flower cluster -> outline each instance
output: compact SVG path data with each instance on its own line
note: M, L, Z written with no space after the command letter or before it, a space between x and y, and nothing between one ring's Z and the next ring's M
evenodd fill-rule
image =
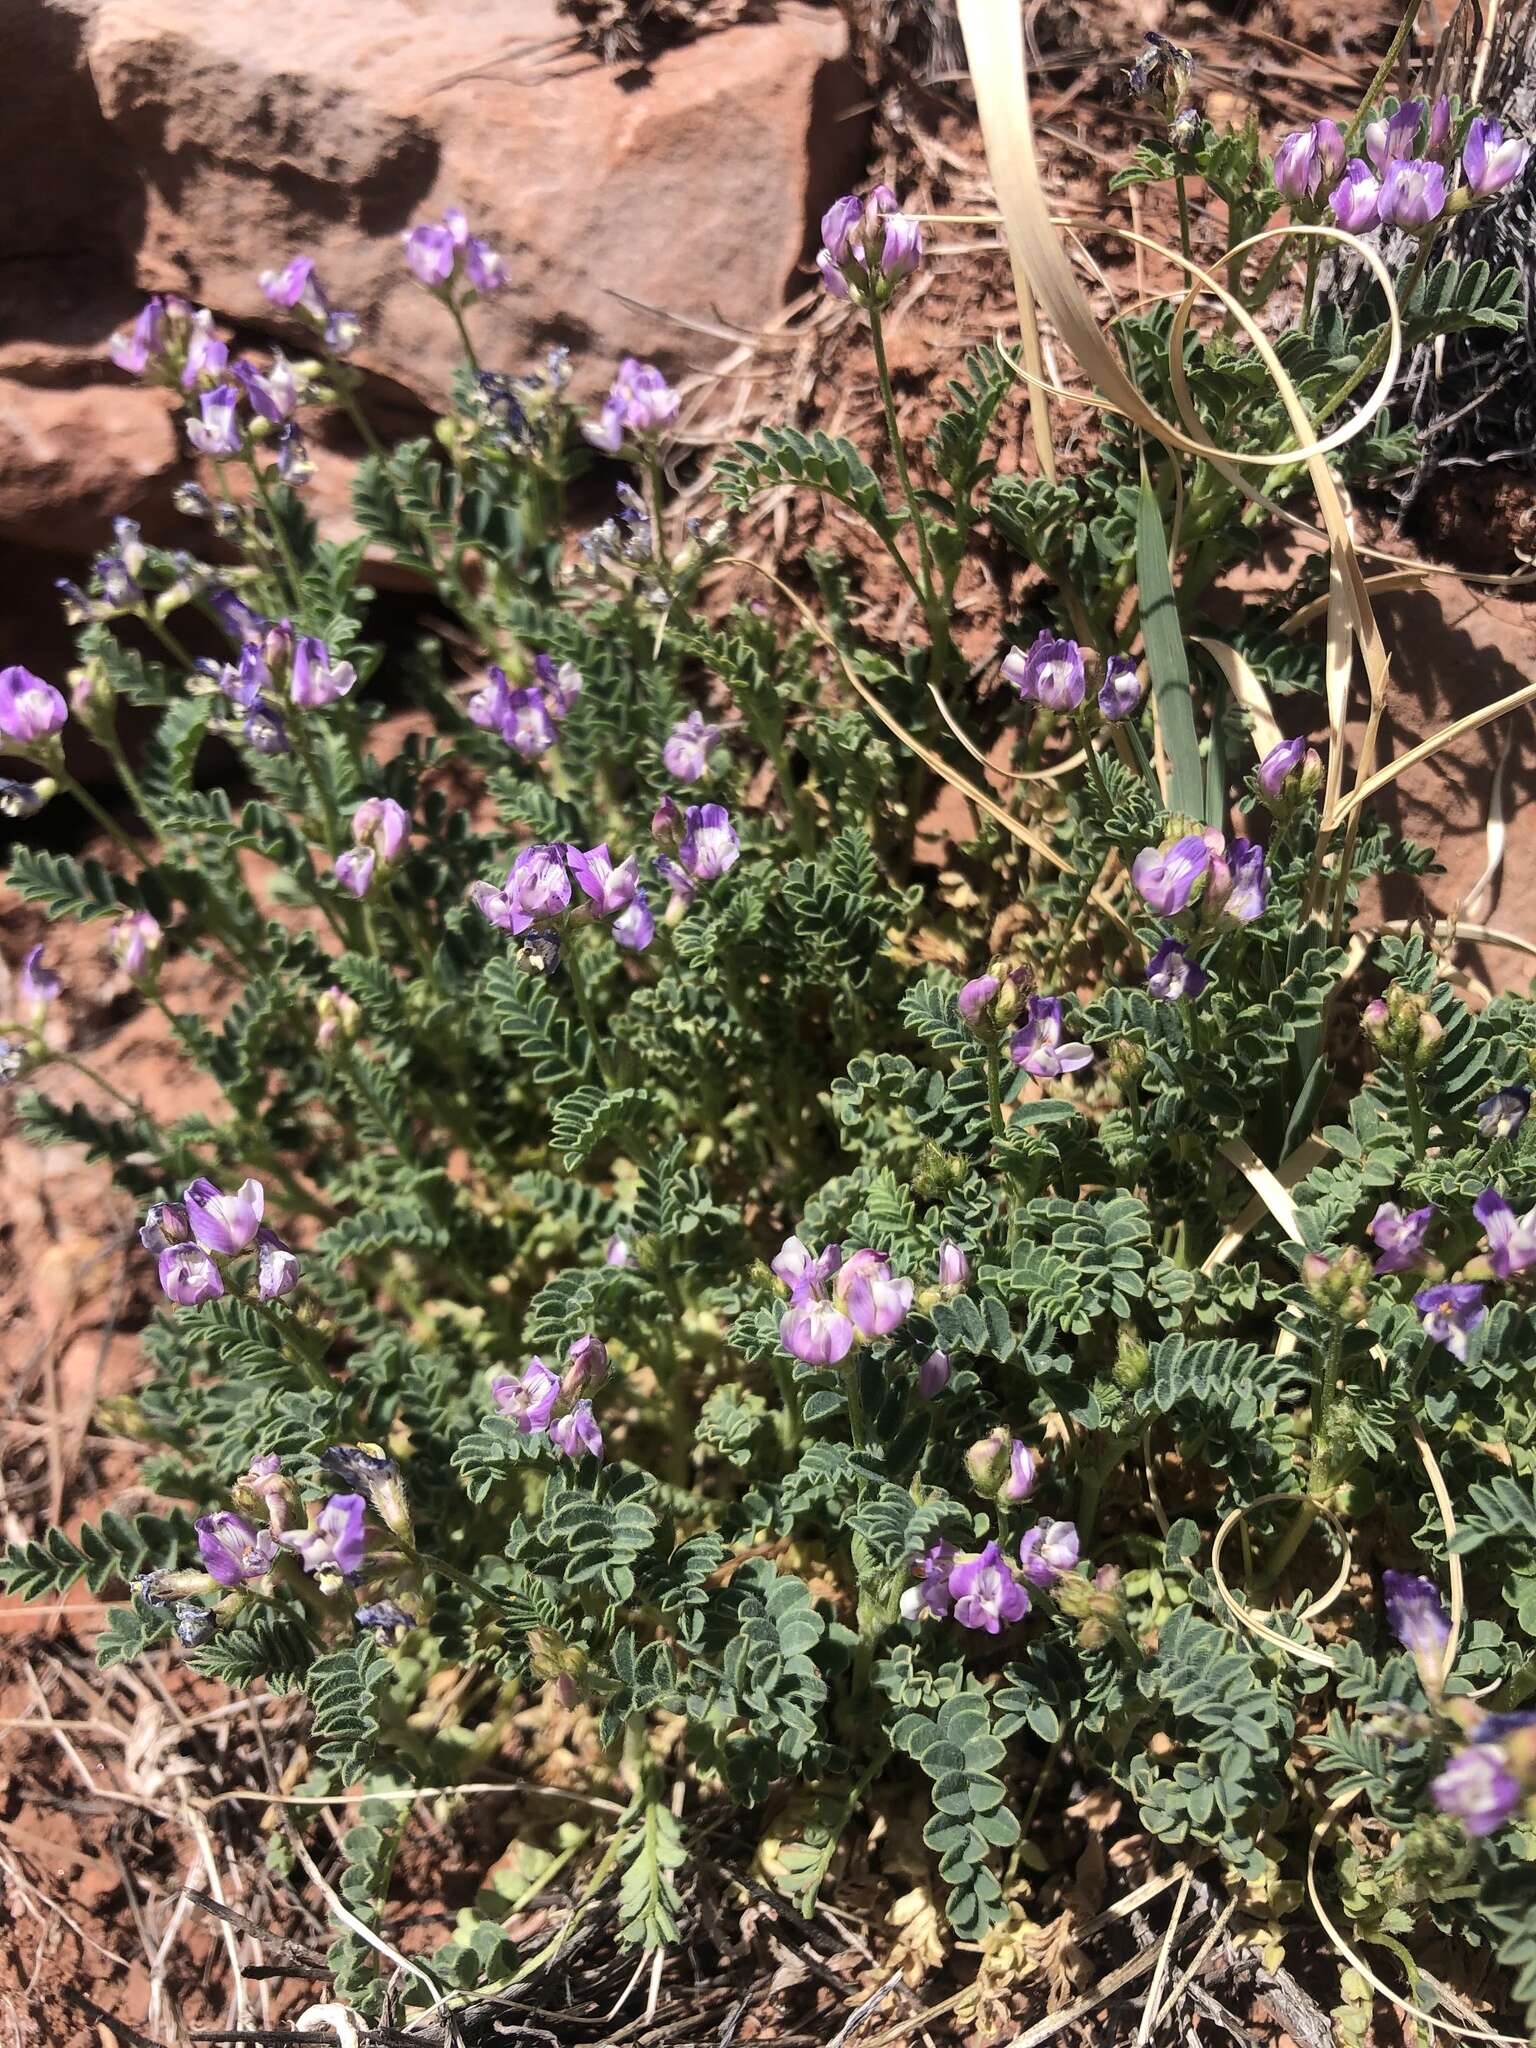
M863 306L881 306L890 299L901 280L915 273L924 255L921 222L901 212L894 192L884 184L876 186L863 202L855 195L840 196L824 214L821 221L822 246L815 260L823 286L830 296Z
M1454 128L1451 103L1443 94L1428 108L1422 99L1409 99L1364 127L1365 157L1346 157L1346 140L1336 123L1325 118L1284 136L1276 151L1272 173L1277 190L1305 213L1317 213L1320 194L1327 188L1327 205L1340 228L1359 234L1384 225L1412 234L1426 234L1455 203L1454 165L1447 161ZM1459 158L1464 185L1461 204L1494 196L1522 175L1530 146L1523 138L1507 137L1501 122L1476 114L1466 127Z
M682 399L657 367L627 356L621 363L597 421L584 424L582 431L589 444L606 453L616 455L628 448L649 446L676 419ZM649 521L642 504L639 513Z
M280 268L262 271L257 282L268 302L279 309L296 312L318 333L330 355L344 358L355 345L361 331L361 322L354 312L335 306L323 287L313 259L298 254Z
M918 1583L902 1594L901 1610L906 1619L953 1618L962 1628L994 1635L1025 1617L1031 1609L1031 1593L1050 1592L1079 1567L1081 1545L1078 1531L1072 1522L1044 1519L1024 1535L1019 1544L1017 1568L1010 1563L997 1540L989 1541L979 1553L962 1553L945 1541L934 1545L912 1564Z
M325 708L350 694L358 682L354 663L338 657L320 637L298 631L290 619L271 621L257 614L232 590L214 589L208 600L236 647L235 658L221 663L205 657L198 670L228 701L240 718L243 735L256 752L274 756L290 751L288 723L292 716Z
M1132 865L1132 882L1149 911L1166 920L1183 918L1202 929L1245 925L1261 919L1267 906L1269 881L1263 848L1245 838L1236 838L1229 844L1214 827L1173 834L1137 855Z
M497 732L508 747L527 760L538 759L556 743L559 727L573 707L583 688L582 675L573 662L556 663L550 655L540 652L533 660L534 681L520 687L511 686L503 668L492 664L488 671L489 681L469 698L465 707L469 719L481 729Z
M250 1177L232 1193L200 1175L188 1184L180 1202L153 1203L138 1234L145 1249L157 1255L159 1284L168 1299L177 1306L194 1307L227 1293L232 1262L255 1251L255 1274L240 1290L265 1303L289 1295L298 1284L301 1269L297 1255L264 1221L264 1186Z
M779 1321L779 1339L788 1353L810 1366L832 1366L842 1362L858 1340L873 1341L890 1335L903 1324L912 1306L914 1291L912 1280L892 1275L888 1256L866 1247L845 1256L841 1245L831 1244L814 1254L797 1236L789 1237L771 1263L771 1271L788 1293L788 1304Z
M609 1374L609 1355L603 1342L591 1333L575 1338L568 1347L565 1372L557 1374L536 1355L516 1378L500 1372L491 1377L490 1390L499 1411L513 1421L521 1435L546 1437L552 1450L574 1461L589 1456L601 1463L605 1446L590 1396L604 1384Z
M490 295L502 290L509 281L503 258L481 237L472 233L466 216L460 208L448 208L439 222L418 223L402 234L406 265L415 279L430 290L468 304L472 297Z

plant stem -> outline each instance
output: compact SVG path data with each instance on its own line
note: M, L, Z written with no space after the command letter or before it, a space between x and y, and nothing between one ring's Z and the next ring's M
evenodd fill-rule
M480 373L480 363L466 324L461 307L451 293L445 293L445 300L459 334L469 367L477 377Z
M897 414L883 336L882 320L878 307L871 305L868 309L878 383L895 468L912 519L921 567L920 590L932 643L935 680L944 674L950 643L948 618L935 582L933 561L923 513L907 460Z
M154 831L154 822L146 795L140 782L131 767L115 729L109 726L96 736L110 758L121 782L133 801L143 822Z
M845 1376L845 1391L850 1433L854 1449L863 1451L867 1445L866 1420L861 1389L858 1363L856 1354L855 1359Z
M1182 170L1175 170L1175 186L1179 218L1181 252L1187 263L1192 261L1191 223L1185 179Z
M1390 77L1399 57L1413 30L1423 0L1408 0L1401 22L1376 72L1369 83L1346 132L1344 140L1344 155L1346 159L1353 154L1357 137L1376 98Z
M302 574L278 515L274 499L255 454L252 450L246 459L265 514L274 547L282 562L290 587L290 596L296 622L301 618L303 606L303 587Z
M146 1114L143 1105L128 1095L85 1061L72 1054L45 1047L47 1063L67 1065L128 1109L137 1118L144 1121Z
M312 787L322 815L326 849L333 858L341 847L342 833L339 813L328 778L322 779L318 759L308 727L306 715L301 712L290 721L305 774Z
M1429 1127L1416 1074L1406 1065L1403 1070L1403 1082L1412 1143L1416 1162L1423 1163L1429 1142Z
M989 1039L985 1048L989 1114L994 1135L999 1138L1006 1136L1006 1127L1003 1115L1000 1079L1000 1048L995 1039Z
M565 960L572 991L587 1034L594 1059L605 1085L611 1090L616 1086L615 1077L605 1053L603 1041L588 989L578 963L578 946L574 942L566 949Z

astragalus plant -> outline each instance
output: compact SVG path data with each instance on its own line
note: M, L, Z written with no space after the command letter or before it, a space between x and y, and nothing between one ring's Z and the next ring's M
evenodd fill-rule
M1434 862L1371 816L1377 733L1346 747L1334 631L1361 567L1340 545L1277 599L1230 585L1280 515L1306 523L1324 433L1336 488L1402 460L1378 384L1403 345L1520 317L1517 281L1436 254L1445 221L1525 176L1527 146L1471 107L1374 103L1261 146L1198 112L1186 52L1154 38L1131 77L1157 125L1124 177L1214 195L1235 245L1265 233L1193 320L1178 288L1099 334L1146 413L1110 404L1075 475L996 465L1019 411L1021 366L1000 346L968 355L923 446L901 445L883 328L924 256L923 227L883 186L827 212L820 275L871 338L889 445L769 428L720 459L715 524L673 519L666 456L680 398L657 368L627 359L595 416L577 413L561 356L522 376L494 364L504 264L457 212L409 232L402 258L463 335L464 367L432 437L381 448L350 359L360 329L302 255L263 280L291 352L236 356L208 312L163 295L112 346L117 364L174 392L205 476L178 496L208 527L206 554L166 553L126 523L66 604L79 632L71 675L0 674L12 813L87 795L63 762L71 718L109 752L136 815L107 864L20 849L9 883L53 919L98 919L114 965L223 1093L219 1115L60 1107L44 1091L66 1045L46 940L15 980L4 1060L29 1132L106 1157L143 1209L144 1272L160 1285L141 1390L108 1419L146 1447L142 1478L166 1508L13 1547L3 1575L25 1594L120 1587L101 1662L169 1645L228 1686L307 1690L314 1707L304 1796L368 1790L346 1842L338 1990L371 2011L387 1967L354 1922L376 1923L413 1788L482 1779L529 1702L578 1720L591 1776L628 1801L574 1872L626 1943L667 1945L689 1894L695 1830L726 1801L751 1816L764 1872L803 1908L869 1845L868 1817L921 1807L925 1895L980 1957L980 2018L1002 1997L1069 1786L1113 1782L1164 1868L1190 1867L1280 1945L1319 1907L1422 2003L1412 1955L1433 1931L1492 1946L1536 2001L1535 1154L1527 1133L1536 1015L1527 997L1467 998L1451 932L1355 930L1363 884ZM786 484L840 500L911 592L912 641L897 648L858 631L858 566L820 555L768 579L729 557L731 514ZM337 406L366 437L354 541L323 540L305 508L308 422ZM413 571L448 624L421 647L387 650L370 634L367 548ZM423 1967L442 1998L505 1982L530 1959L483 1913ZM1017 589L980 660L957 643L956 585L977 546L1013 551ZM195 951L237 987L217 1016L166 1001L163 963ZM569 486L599 460L617 497L604 525L572 533ZM240 796L199 774L215 735L238 753ZM117 737L125 706L154 716L133 763Z

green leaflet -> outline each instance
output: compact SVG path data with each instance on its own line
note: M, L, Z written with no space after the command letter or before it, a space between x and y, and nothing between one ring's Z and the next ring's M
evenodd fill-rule
M1141 485L1136 528L1136 569L1140 600L1139 613L1155 706L1169 771L1168 799L1171 810L1196 819L1206 815L1204 778L1194 713L1194 698L1178 605L1169 570L1166 536L1158 501L1144 470Z

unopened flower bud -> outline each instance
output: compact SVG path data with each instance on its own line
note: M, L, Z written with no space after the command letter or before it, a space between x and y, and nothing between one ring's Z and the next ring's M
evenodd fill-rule
M670 846L677 843L683 823L682 811L670 795L663 797L653 813L650 826L652 838L659 844Z
M1147 1064L1147 1054L1144 1048L1129 1038L1121 1037L1111 1043L1106 1064L1109 1077L1125 1094L1131 1093L1138 1084Z
M965 1465L976 1491L988 1498L997 1498L1010 1474L1012 1439L1007 1429L998 1426L985 1437L974 1442L965 1454Z
M324 1058L347 1048L357 1036L361 1021L361 1010L356 1000L339 986L332 984L316 1001L316 1048Z
M956 999L957 1009L966 1026L979 1036L988 1035L993 1026L994 1004L1002 985L998 976L989 973L965 982Z
M561 1400L574 1401L588 1395L602 1385L609 1375L609 1360L605 1345L594 1335L588 1334L576 1338L569 1347L566 1369L560 1381Z
M1149 1351L1131 1324L1122 1324L1118 1333L1116 1357L1111 1376L1115 1385L1123 1392L1133 1392L1144 1384L1150 1368Z
M1414 1073L1431 1064L1443 1035L1443 1027L1430 1011L1429 998L1395 983L1365 1007L1361 1022L1363 1034L1384 1058Z
M919 1365L917 1376L917 1394L919 1399L925 1402L933 1400L948 1384L952 1374L951 1360L946 1352L935 1350L924 1358Z
M938 1258L938 1277L940 1287L947 1291L958 1292L967 1286L971 1275L970 1262L963 1249L951 1240L945 1240L940 1246Z
M1369 1310L1367 1284L1372 1270L1370 1257L1359 1246L1349 1246L1331 1256L1320 1252L1307 1253L1302 1265L1302 1282L1307 1292L1318 1304L1343 1323L1352 1324L1363 1322Z
M303 1517L297 1485L282 1472L280 1458L274 1453L256 1458L231 1489L231 1501L241 1514L265 1519L273 1536L302 1525Z

